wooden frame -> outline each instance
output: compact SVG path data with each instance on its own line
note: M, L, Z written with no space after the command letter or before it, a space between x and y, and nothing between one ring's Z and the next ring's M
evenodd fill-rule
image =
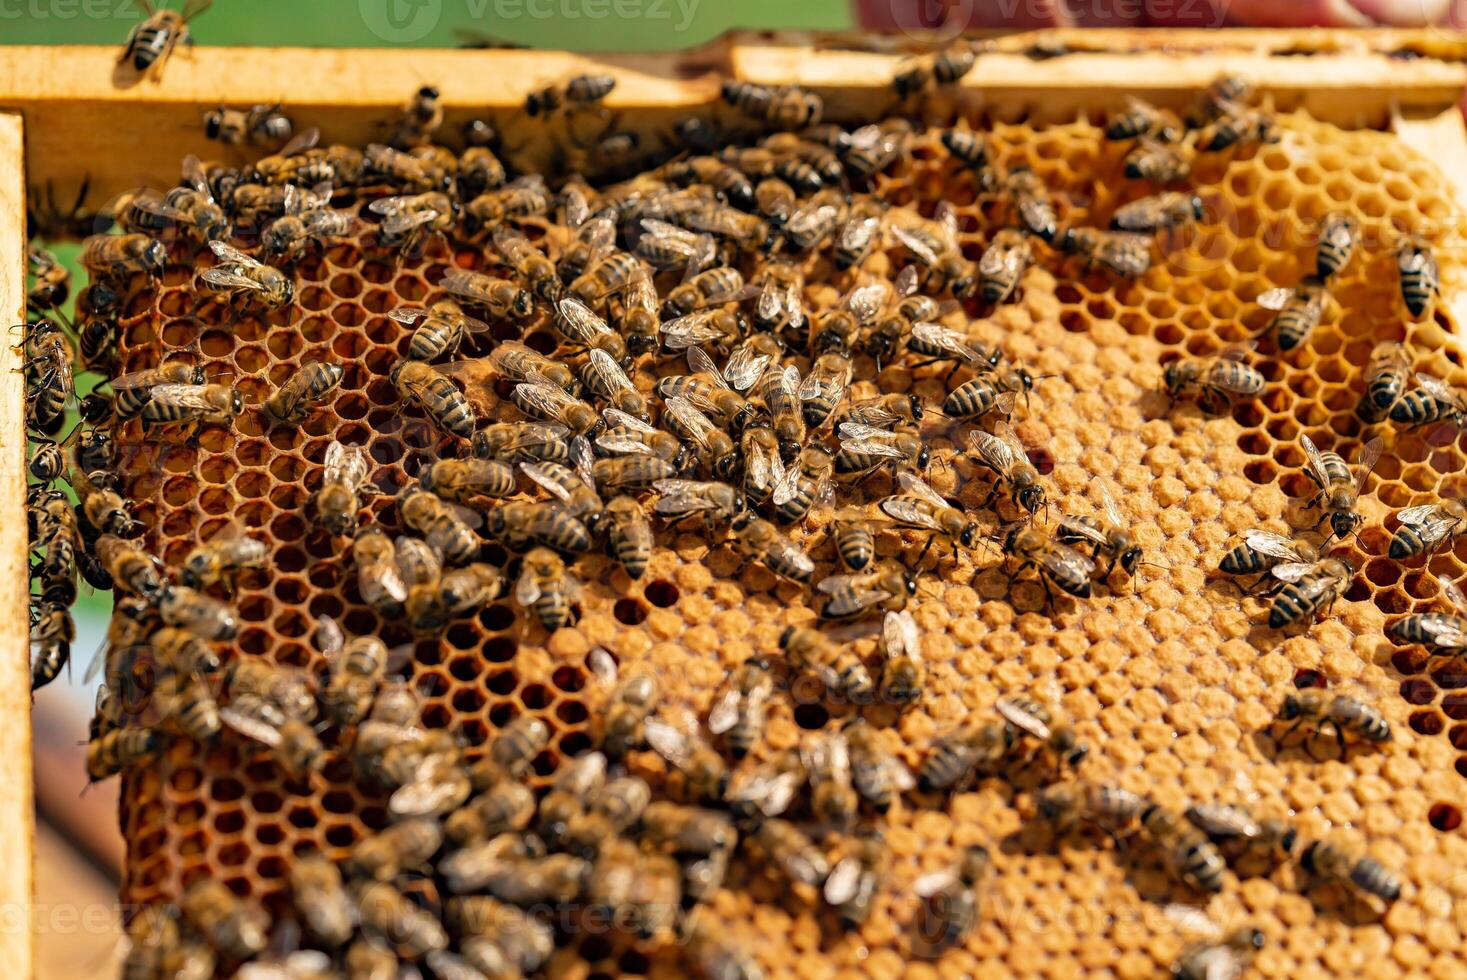
M665 134L681 116L716 111L722 79L735 78L771 85L799 83L821 92L832 115L845 120L879 112L892 103L886 81L901 58L924 47L921 40L864 36L743 33L685 53L591 56L545 51L338 50L202 48L175 55L160 82L137 79L116 66L117 47L0 47L0 306L14 323L23 311L25 187L53 186L56 198L68 202L88 176L95 205L137 185L168 186L177 180L179 161L187 152L217 158L227 152L203 139L201 113L217 105L286 102L299 127L319 124L328 140L362 143L382 136L382 123L420 80L440 83L451 126L473 115L491 115L512 144L527 137L528 163L547 150L520 109L528 89L586 71L610 71L619 83L606 104L630 127ZM1064 57L1035 58L1036 35L999 36L953 98L994 116L1066 119L1115 107L1129 93L1180 106L1218 74L1231 71L1249 77L1282 109L1300 108L1344 126L1392 126L1404 141L1442 164L1467 215L1467 137L1457 105L1467 81L1467 36L1441 32L1229 31L1062 31L1044 36L1074 53ZM0 907L6 915L0 934L0 957L12 977L33 973L29 670L24 627L0 634ZM0 619L25 623L23 387L18 353L3 345L0 356ZM1457 322L1467 322L1467 309L1457 308Z

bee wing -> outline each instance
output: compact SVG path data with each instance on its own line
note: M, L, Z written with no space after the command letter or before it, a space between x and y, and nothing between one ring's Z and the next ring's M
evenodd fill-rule
M793 499L798 495L801 473L798 467L791 466L781 472L775 481L771 497L773 504L777 507ZM766 484L757 484L761 486Z
M609 333L610 329L604 320L575 298L563 298L558 305L560 330L568 337L581 343L590 343L599 335Z
M183 159L181 173L182 180L184 185L203 195L212 202L214 198L207 179L207 168L196 154L189 154Z
M211 240L209 244L210 248L221 261L248 267L252 266L257 267L262 265L258 261L226 243L218 240Z
M713 360L701 347L695 345L688 347L686 353L686 358L690 371L695 374L707 374L716 385L725 388L730 387L726 377Z
M1180 928L1213 939L1221 937L1222 929L1198 907L1176 903L1171 903L1163 907L1163 913Z
M520 462L519 467L532 481L563 502L569 501L571 494L555 477L548 467L537 461Z
M666 400L666 410L687 433L688 438L706 450L708 441L717 428L707 416L686 399L679 396L672 396Z
M559 388L547 382L522 382L515 386L512 393L527 402L536 410L548 416L557 417L576 401Z
M420 208L410 211L396 211L386 215L381 225L382 231L389 236L396 237L429 224L440 216L435 209Z
M1108 537L1102 529L1075 519L1068 515L1061 515L1060 526L1075 536L1098 545L1105 546L1108 542Z
M1462 406L1463 402L1449 386L1438 379L1426 374L1418 373L1415 376L1418 386L1426 391L1433 397L1445 403L1455 406Z
M475 301L488 302L493 300L492 277L462 269L453 269L440 281L440 287L446 291Z
M1297 582L1316 568L1316 562L1294 562L1285 563L1272 567L1271 574L1276 578L1285 582Z
M894 237L910 251L927 265L935 265L940 258L924 238L910 230L899 225L892 225L890 229Z
M273 726L228 706L218 709L220 721L235 731L271 748L277 747L282 741L280 731Z
M932 514L907 497L890 497L880 501L877 506L883 514L897 522L913 527L941 531L941 525Z
M125 374L111 380L110 385L114 391L152 385L158 378L157 369L146 369Z
M1397 514L1398 521L1402 524L1424 529L1429 527L1434 529L1455 524L1454 520L1444 514L1439 506L1433 503L1415 506L1401 511Z
M916 293L919 284L920 274L915 266L909 265L900 270L893 284L897 296L904 298Z
M803 549L781 534L773 542L768 550L770 556L781 560L784 564L805 576L812 575L816 567L813 560Z
M841 448L848 451L899 458L903 455L891 442L891 434L887 431L860 423L844 422L840 427L837 433L841 440Z
M309 235L318 238L346 235L351 229L354 216L349 211L318 208L301 215Z
M607 651L602 648L598 647L589 652L586 659L587 666L600 682L609 686L614 685L618 678L618 667L616 662Z
M318 144L320 136L320 128L312 126L295 135L279 152L279 156L288 157L301 153L313 148Z
M1379 437L1375 437L1364 446L1356 463L1359 473L1356 484L1356 493L1359 494L1363 492L1368 477L1376 465L1382 453L1383 447L1383 440Z
M421 308L399 307L389 311L386 315L391 319L410 326L429 315L430 311Z
M1117 528L1123 528L1127 526L1123 520L1119 508L1106 483L1100 482L1098 489L1098 494L1101 504L1101 508L1106 520L1113 526Z
M1040 561L1048 571L1059 574L1071 573L1088 578L1095 568L1094 561L1064 544L1052 543Z
M879 216L871 216L859 217L847 222L841 230L839 241L840 247L845 248L859 247L860 243L867 242L875 243L875 237L879 232L882 224Z
M787 770L776 773L758 772L751 775L729 794L730 801L753 804L767 817L775 817L787 810L804 779L804 772Z
M968 342L967 337L963 332L936 322L924 321L912 326L912 337L920 342L971 362L982 362L985 358Z
M834 906L840 906L851 900L856 895L861 879L862 865L859 859L854 856L847 856L838 863L827 878L823 890L823 895L826 902Z
M1457 582L1447 579L1440 579L1439 583L1442 596L1459 612L1467 614L1467 597Z
M974 430L969 433L969 445L985 464L995 471L1001 473L1006 473L1011 466L1018 461L1018 457L1008 442L996 435L979 430Z
M1296 562L1300 560L1300 556L1292 539L1269 531L1258 529L1250 529L1245 535L1246 545L1252 550L1265 556L1291 560Z
M609 407L603 410L603 416L610 428L626 428L645 433L649 433L657 431L654 427L638 418L615 408Z
M514 593L516 602L522 606L529 606L538 600L543 593L534 576L528 573L522 573L516 584Z
M773 360L773 356L760 350L749 344L740 344L733 352L727 363L724 375L729 387L741 392L749 389L762 375Z
M1037 739L1044 741L1049 739L1051 732L1050 726L1045 722L1020 706L1013 698L1000 698L995 705L995 709L1006 721Z
M707 722L709 731L716 735L722 734L732 728L737 721L740 695L736 689L729 686L719 697L710 710Z
M928 898L957 882L957 876L951 869L928 874L916 880L912 886L915 893L922 898Z
M1306 435L1301 435L1300 440L1301 445L1305 452L1307 469L1311 476L1320 487L1327 486L1329 481L1322 455L1312 440Z
M685 767L692 757L692 744L686 734L675 726L660 718L652 717L644 722L643 731L647 744L667 761L680 768Z
M209 284L225 289L232 288L255 290L263 290L263 285L253 279L239 273L227 266L215 266L201 273L199 277Z
M907 656L916 659L920 657L920 632L909 610L888 611L883 618L881 640L883 650L888 658Z
M935 506L942 507L950 506L947 501L919 476L909 471L901 471L897 477L899 486L905 493L922 497Z
M318 648L329 662L334 660L343 648L345 644L345 638L341 628L334 618L325 615L317 616L317 625L315 641Z
M1258 297L1256 301L1260 307L1275 311L1283 309L1290 301L1296 291L1289 287L1278 287L1264 292Z
M1185 815L1189 821L1209 836L1220 837L1240 837L1253 838L1259 835L1261 828L1245 810L1235 806L1216 804L1200 804L1188 808Z
M165 199L152 192L145 194L140 194L133 198L129 206L134 209L175 222L182 222L187 220L187 216L180 210L168 204Z
M779 456L768 453L756 452L747 457L745 461L746 471L749 480L754 486L767 489L776 487L783 483L787 473Z
M865 574L840 574L826 577L816 584L816 590L826 594L834 594L849 586L858 579L865 578Z
M406 584L395 564L382 566L378 571L378 582L388 596L398 603L406 600L408 592Z
M324 461L323 480L344 483L355 489L359 489L366 484L370 471L370 459L364 447L347 447L338 442L333 441L327 448Z
M844 305L862 325L867 324L879 314L887 300L889 287L883 280L851 290L844 299Z
M667 346L674 349L681 347L686 348L700 343L718 339L723 334L712 325L715 317L722 311L716 310L701 310L663 323L660 328Z
M212 410L212 405L207 396L207 385L175 384L156 385L152 390L152 398L155 402L181 408L202 411Z
M589 354L589 361L591 368L609 390L625 390L636 391L635 387L625 372L609 354L598 348L592 348Z
M1423 273L1428 279L1435 280L1439 279L1439 269L1434 254L1428 250L1422 249L1416 249L1402 255L1399 265L1400 270L1404 273Z

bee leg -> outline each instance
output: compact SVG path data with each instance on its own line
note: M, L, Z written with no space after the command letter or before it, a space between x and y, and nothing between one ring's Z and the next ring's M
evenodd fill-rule
M926 545L922 550L917 559L915 564L920 567L923 561L930 550L933 542L935 539L935 534L929 532Z

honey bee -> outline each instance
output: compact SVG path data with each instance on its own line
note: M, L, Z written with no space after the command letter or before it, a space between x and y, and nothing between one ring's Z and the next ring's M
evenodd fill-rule
M464 439L473 438L476 419L468 398L446 377L420 361L405 359L397 362L390 371L389 378L403 400L418 405L440 429L449 434Z
M927 543L917 560L919 567L935 540L943 538L951 547L956 560L958 544L971 548L977 540L978 526L963 511L954 507L919 477L907 471L897 473L897 481L902 493L880 500L878 509L897 526L929 531Z
M1299 858L1300 867L1323 882L1348 882L1359 890L1389 902L1395 902L1400 896L1403 887L1398 877L1373 859L1324 841L1313 841L1306 846Z
M128 232L159 236L170 229L177 229L195 235L201 240L223 239L230 235L231 228L224 211L214 199L201 162L191 155L185 159L184 183L161 195L147 189L125 195L114 205L117 221Z
M845 195L841 192L831 189L817 193L796 209L783 228L785 241L794 251L805 252L820 249L829 238L836 233L845 220Z
M465 896L450 899L446 904L448 921L459 934L459 946L465 957L479 969L491 975L497 974L500 970L489 968L492 963L506 963L527 975L539 969L550 957L554 950L554 932L549 926L514 906L502 903L488 896Z
M1386 419L1403 394L1411 369L1411 358L1404 345L1395 341L1385 341L1376 345L1371 354L1366 371L1366 389L1355 411L1365 422L1376 423Z
M517 384L512 390L511 399L526 415L564 426L577 436L587 436L603 427L602 419L593 407L550 384L526 382Z
M554 265L537 246L524 236L501 225L494 228L493 237L496 248L523 279L529 284L532 291L543 301L553 303L559 298L561 284Z
M282 112L280 103L255 105L246 110L231 109L223 105L205 114L204 121L206 138L231 146L281 147L291 139L293 131L292 120Z
M213 946L228 956L238 959L247 959L261 952L266 945L270 919L268 913L261 907L238 897L219 878L203 877L185 889L179 901L179 909L184 920L201 934Z
M728 241L741 250L748 252L757 252L764 249L769 243L770 227L767 221L756 215L748 214L718 203L712 203L703 206L687 214L683 221L693 229Z
M784 351L780 341L770 334L761 332L753 334L739 342L733 349L722 372L700 348L689 348L688 357L690 368L696 372L717 382L721 377L723 385L740 392L748 390L762 377L767 369L778 361Z
M192 634L205 640L220 641L233 639L237 633L238 623L236 615L229 605L186 586L178 585L164 585L153 595L158 614L166 624L183 628Z
M708 307L717 306L740 298L745 291L745 284L742 274L732 267L718 266L692 276L670 292L663 308L665 314L675 319Z
M1046 706L1025 695L1013 695L1000 698L995 705L997 712L1017 733L1030 736L1040 742L1044 749L1062 764L1072 767L1079 765L1088 754L1089 747L1078 740L1078 736L1068 724L1054 722Z
M141 527L133 517L124 500L113 490L100 486L88 475L73 466L68 477L68 482L76 494L80 505L79 513L90 527L103 533L116 535L123 538L135 536L141 532Z
M607 427L595 439L594 445L599 451L612 456L647 456L667 465L665 471L658 467L653 467L637 475L633 483L640 488L650 486L652 480L667 477L681 469L687 458L687 450L676 435L654 427L633 416L608 408L602 411ZM610 468L602 465L605 461L597 460L593 467L597 483L621 485L623 481L606 479L610 474ZM655 469L659 475L650 475Z
M548 791L539 804L537 828L542 838L555 849L563 849L572 823L583 817L591 799L597 795L605 784L607 757L599 752L590 752L565 762L556 772Z
M830 874L829 864L824 854L809 837L789 821L777 817L762 821L754 833L754 839L775 865L794 882L812 886L820 886Z
M415 904L393 885L387 882L357 882L352 883L351 890L359 911L360 925L364 931L396 946L414 959L446 949L449 943L446 931L438 918Z
M563 425L526 422L496 423L475 432L472 442L472 448L475 458L496 460L508 463L529 460L540 460L565 463L570 459L570 432Z
M486 191L463 205L464 229L470 235L477 235L484 228L499 229L507 221L538 217L548 213L552 201L540 175L529 175L514 180L502 187Z
M883 122L862 127L849 135L849 143L843 157L847 173L851 178L868 181L877 174L883 172L902 155L912 134L911 126L905 119L889 118Z
M244 408L242 392L221 384L188 385L160 384L151 388L150 397L140 413L144 428L158 424L183 423L193 425L208 423L230 423Z
M1299 346L1320 323L1330 295L1324 282L1310 277L1294 288L1281 287L1267 291L1258 297L1258 303L1263 308L1277 311L1269 329L1276 332L1278 346L1281 351L1291 350Z
M446 291L485 308L495 317L523 320L530 318L534 312L533 294L511 281L461 269L453 269L443 279L439 285Z
M800 406L806 425L811 428L820 428L845 398L845 394L851 384L851 358L838 352L820 355L810 367L810 373L800 384Z
M143 551L139 543L110 534L105 533L98 537L94 545L94 550L116 585L128 591L151 601L156 600L163 588L162 565L157 559Z
M75 305L78 352L84 369L110 375L116 367L119 327L117 321L121 305L121 297L105 282L98 280L87 285L77 296Z
M1225 110L1232 105L1246 103L1253 95L1253 84L1240 76L1221 76L1212 82L1199 98L1197 103L1189 113L1187 119L1187 124L1194 128L1200 128L1218 117Z
M443 500L436 495L424 490L406 489L398 500L398 511L403 524L422 534L429 545L437 549L452 563L465 564L473 560L479 552L480 540L474 529L479 523L478 515L474 512Z
M849 748L852 782L855 788L877 813L887 813L900 793L911 789L917 784L909 769L881 744L876 729L863 719L857 716L848 720L841 730Z
M584 523L568 514L558 504L513 502L496 508L489 512L485 525L488 534L516 550L528 547L535 541L557 551L575 554L587 553L592 547L591 533Z
M219 711L221 721L230 728L270 749L272 758L291 777L320 773L325 764L325 749L313 728L305 721L292 717L282 717L267 703L251 698L246 704L236 697L230 704Z
M735 759L742 758L762 740L767 716L767 703L774 693L774 686L766 663L758 659L749 659L730 674L728 686L711 707L708 717L708 730L716 736L722 735L729 752Z
M330 238L344 236L350 233L354 219L350 212L319 207L280 216L270 223L261 234L261 247L265 256L294 260L299 259L309 248Z
M264 264L221 241L211 240L208 245L220 260L219 264L201 273L200 278L209 287L226 294L230 302L242 297L251 298L267 309L276 310L288 305L294 300L294 282L275 267Z
M361 156L361 180L369 185L386 186L409 194L447 191L452 186L452 176L434 159L405 152L380 144L369 144Z
M875 545L874 534L869 524L864 519L864 514L858 511L842 510L836 514L831 524L829 533L834 543L837 556L843 568L850 573L865 571L875 557Z
M611 691L602 709L602 734L601 747L611 758L619 758L628 751L641 745L643 741L643 723L655 706L659 696L659 685L654 673L640 670L618 681L615 662L600 648L591 651L587 659L588 666L604 686L610 687Z
M1172 144L1162 143L1150 137L1140 137L1123 162L1123 173L1128 179L1138 180L1142 179L1161 184L1184 180L1190 175L1192 165L1190 151L1182 144Z
M856 819L859 806L859 797L853 787L848 745L842 732L808 739L801 747L801 755L811 787L810 805L812 814L824 823L839 829L848 828Z
M546 630L553 632L572 620L572 605L576 589L575 580L566 569L564 561L554 551L542 546L534 549L525 555L522 561L521 573L514 590L515 600L524 608L533 613Z
M618 323L618 328L626 341L628 353L634 357L649 354L656 350L660 342L660 323L656 292L650 279L642 278L628 284L623 296L623 311Z
M130 63L138 74L146 73L156 81L161 80L163 69L177 44L193 45L188 23L209 8L214 0L188 0L180 11L154 7L150 0L137 0L146 18L132 29L117 60L118 65Z
M1184 815L1188 821L1205 834L1215 845L1228 849L1226 853L1230 860L1250 852L1266 851L1275 856L1285 856L1292 852L1298 833L1284 821L1270 818L1258 820L1245 808L1226 804L1199 804L1188 808Z
M1175 142L1182 134L1182 123L1171 111L1158 108L1138 98L1128 96L1125 100L1125 107L1110 117L1105 128L1105 139L1116 141L1149 137L1165 143Z
M583 273L571 281L568 290L584 304L593 305L612 295L626 290L634 282L650 277L650 272L639 257L624 251L611 250L590 263Z
M459 360L441 368L444 373L462 380L469 392L492 389L494 377L521 382L548 383L568 392L575 390L576 378L569 368L538 353L521 343L514 341L505 341L496 345L487 358ZM465 329L473 329L472 324L480 321L472 321Z
M764 122L777 129L791 131L819 125L823 111L823 100L816 94L798 86L785 86L774 88L736 80L727 80L722 83L721 96L723 101L756 121Z
M734 576L742 573L744 567L754 561L759 561L776 574L804 584L809 584L815 569L813 559L769 522L757 517L752 511L745 511L733 518L729 526L736 536L736 548L744 557L744 562Z
M338 948L352 938L355 913L345 889L340 871L334 862L319 853L299 857L289 865L288 878L293 904L311 935L328 948Z
M713 156L696 156L670 162L663 169L663 174L669 182L679 186L701 183L712 187L721 197L739 209L750 210L755 206L754 186L746 172L748 158L761 151L751 149L734 150L735 159L726 160ZM766 174L772 171L772 167L765 167Z
M822 619L856 619L870 611L878 609L884 612L899 611L905 608L908 599L916 594L917 585L915 577L908 571L896 563L888 562L870 572L827 577L816 585L817 590L829 597L821 609Z
M1091 576L1095 567L1092 561L1071 548L1028 526L1019 526L1010 530L1003 540L1003 552L1007 559L1019 559L1015 575L1027 568L1034 569L1051 602L1053 598L1051 585L1076 598L1089 598L1091 594Z
M810 445L801 450L796 459L782 474L775 484L771 498L777 520L787 524L802 520L817 503L824 503L831 496L834 460L829 450L820 445Z
M717 801L723 797L729 783L729 771L721 756L685 721L685 727L680 727L660 718L650 717L643 722L643 734L649 747L683 774L687 796L698 800Z
M449 891L456 893L487 891L496 898L527 907L543 903L571 902L581 893L592 867L586 860L569 854L544 855L543 851L532 848L521 835L503 834L481 845L460 850L440 861L438 869L445 877Z
M564 298L558 304L559 316L554 320L557 330L569 344L605 354L616 365L625 361L627 356L624 338L580 301L574 298Z
M1227 866L1220 853L1207 837L1174 812L1152 802L1142 810L1140 815L1141 825L1159 847L1172 871L1185 882L1208 892L1220 891L1223 883L1222 878Z
M925 876L914 883L913 889L923 902L918 929L923 938L935 949L947 949L960 943L977 923L979 902L978 887L990 875L991 859L986 848L975 844L968 846L955 867Z
M604 212L583 218L579 224L572 224L572 219L567 216L566 225L575 229L575 236L565 247L557 262L557 271L563 282L568 284L577 280L595 263L612 251L617 237L617 229L613 212Z
M1280 722L1293 722L1283 732L1281 739L1286 738L1306 722L1313 723L1312 735L1319 735L1326 726L1333 727L1341 757L1345 755L1347 739L1379 744L1391 741L1393 737L1391 727L1379 709L1346 695L1331 695L1317 688L1305 688L1285 696L1278 710L1276 720Z
M1110 559L1103 576L1108 578L1118 564L1130 576L1135 576L1144 553L1136 541L1128 523L1123 519L1118 506L1104 483L1097 485L1100 502L1100 517L1063 516L1056 537L1058 541L1071 547L1092 546L1091 559L1098 562L1102 555Z
M1063 782L1048 786L1038 794L1037 807L1038 814L1062 831L1074 826L1082 820L1096 824L1109 831L1115 833L1133 823L1149 803L1143 798L1118 786L1097 783Z
M918 470L925 470L930 461L930 454L924 441L914 432L897 431L893 432L856 422L844 422L837 427L837 433L841 440L840 449L835 458L835 472L845 479L868 476L883 466L890 466L894 472L901 464L915 465Z
M742 452L743 472L742 488L746 502L752 505L760 504L771 497L777 487L783 485L786 476L783 462L780 457L778 442L771 429L766 425L751 425L741 434L740 447ZM736 457L726 457L729 463L737 463Z
M1005 190L1017 212L1021 224L1032 234L1047 242L1052 241L1058 231L1058 218L1047 187L1041 179L1028 168L1011 170L1005 181Z
M1265 379L1257 369L1242 362L1248 348L1230 347L1211 358L1190 358L1172 362L1165 367L1163 374L1163 387L1171 400L1185 399L1199 401L1208 409L1215 411L1221 408L1232 394L1255 395L1263 390Z
M293 184L277 185L241 184L232 189L230 200L231 210L239 227L254 226L268 223L290 214L297 214L326 207L329 202L326 185L319 185L319 191L305 191Z
M1011 415L1018 396L1022 394L1027 401L1036 379L1025 369L1018 367L1002 373L990 372L981 373L961 384L948 394L943 406L943 415L956 420L974 421L995 413L1007 418Z
M27 252L28 268L35 281L27 293L27 309L34 312L42 312L62 306L69 295L70 270L51 253L34 245Z
M30 646L31 690L35 691L52 682L69 662L71 646L76 640L76 626L67 604L47 601L39 605L33 602L30 607Z
M1237 980L1252 962L1256 955L1266 944L1266 938L1262 931L1252 927L1242 927L1224 935L1214 926L1209 927L1210 936L1190 944L1181 951L1171 968L1171 973L1175 980Z
M973 455L971 461L993 473L993 484L985 506L993 500L1002 489L1007 488L1011 503L1034 515L1046 502L1045 491L1039 483L1039 475L1011 427L1005 422L1000 422L992 433L975 430L969 433L969 447ZM1028 544L1039 544L1035 540Z
M692 915L687 918L687 926L683 936L695 964L707 977L723 980L764 980L765 973L746 948L738 943L721 930L710 927L703 916Z
M769 262L762 266L763 275L755 303L754 324L761 331L780 333L801 330L807 321L803 297L805 281L802 271L792 264L781 262Z
M93 235L83 242L80 258L81 264L94 280L117 282L137 272L159 277L162 273L167 259L166 250L162 243L144 234L124 234L120 235Z
M398 877L404 873L423 870L442 845L444 836L443 829L436 820L426 817L413 817L391 825L357 842L347 860L347 867L353 875L379 881L387 881Z
M1418 373L1414 376L1418 386L1402 395L1390 411L1391 420L1403 426L1415 427L1445 421L1460 425L1467 416L1467 403L1445 383L1428 375Z
M978 269L980 278L979 285L985 302L995 305L1003 302L1011 297L1021 277L1032 261L1032 251L1027 238L1020 231L1013 229L1000 229L994 236L985 250L979 262Z
M163 744L162 736L153 729L133 727L116 727L102 732L87 743L86 752L86 766L89 778L94 782L110 778L152 757Z
M1246 146L1262 143L1277 143L1281 137L1276 121L1271 113L1236 102L1218 101L1215 105L1216 116L1211 123L1198 134L1196 144L1198 149L1206 152L1219 151L1235 146Z
M1204 208L1200 197L1182 192L1165 192L1137 200L1117 208L1111 219L1111 228L1115 230L1138 233L1185 227L1203 218Z
M705 482L676 479L657 479L652 485L662 496L653 507L655 512L676 521L695 516L701 518L706 526L730 522L743 511L745 502L741 493L730 485L715 481Z
M751 821L783 814L795 800L795 795L806 782L806 773L798 751L792 748L775 752L769 759L749 769L742 770L733 778L725 798L737 819Z
M1404 304L1413 317L1421 317L1440 289L1440 271L1429 241L1419 236L1408 236L1402 240L1396 251L1397 266L1400 279L1400 290Z
M262 403L262 409L271 420L280 425L297 424L304 419L310 408L341 383L344 373L344 365L318 362L310 362L293 374Z
M1316 276L1320 281L1327 281L1349 265L1358 242L1360 231L1359 222L1353 216L1340 212L1331 212L1325 216L1320 227L1317 249Z
M1144 275L1152 266L1151 240L1148 236L1124 232L1113 232L1090 228L1068 228L1061 237L1059 247L1067 253L1081 256L1087 265L1102 267L1116 275L1130 279Z
M558 112L592 107L602 102L617 84L616 78L608 74L582 74L561 82L539 88L528 95L524 105L525 114L533 118L543 116L548 117Z
M1346 538L1363 522L1364 518L1355 512L1356 501L1383 448L1383 441L1377 437L1363 446L1356 465L1360 472L1358 478L1354 476L1342 457L1335 452L1320 452L1307 435L1302 435L1300 441L1307 459L1306 474L1319 490L1306 506L1320 508L1322 524L1326 519L1331 523L1332 537Z
M788 223L798 207L798 198L794 189L785 181L776 177L767 177L754 186L755 209L774 228L781 229Z
M977 291L979 281L972 263L963 257L956 238L957 230L956 212L943 203L932 221L909 217L901 220L889 220L887 227L894 238L910 252L915 261L926 270L925 287L932 291L949 289L954 297L960 300L968 298Z
M350 535L356 527L357 513L361 506L360 493L369 485L370 459L362 447L348 447L334 441L326 448L321 485L311 496L309 502L314 512L315 522L334 536Z
M604 505L592 482L592 475L587 465L578 472L554 462L523 462L519 464L520 470L535 483L550 493L559 500L565 513L593 525Z
M1456 655L1467 646L1467 600L1457 583L1442 578L1439 582L1440 592L1454 613L1428 612L1408 615L1386 627L1386 634L1396 642L1406 644L1422 644L1434 653Z
M1346 559L1327 558L1311 563L1287 563L1274 566L1270 573L1283 584L1271 606L1268 621L1270 629L1282 629L1318 616L1322 609L1327 616L1339 594L1347 588L1355 573L1353 565Z
M779 639L779 645L791 667L796 670L816 675L828 689L857 704L871 703L875 689L875 683L861 658L847 645L840 645L825 634L811 627L801 626L789 626L783 631ZM882 597L890 595L881 590ZM872 605L881 600L872 600Z
M515 471L509 463L495 458L470 458L466 459L445 459L434 462L419 478L423 489L434 493L448 501L472 505L487 498L495 499L512 496L516 489Z
M379 528L370 527L358 532L352 546L352 559L357 571L358 589L364 600L384 615L395 616L401 614L403 601L407 598L407 587L398 569L393 544ZM354 524L356 505L351 505L350 514Z
M850 841L848 853L832 869L823 886L822 894L827 904L836 909L843 925L850 929L859 929L868 919L877 893L890 863L890 854L880 831L870 831Z

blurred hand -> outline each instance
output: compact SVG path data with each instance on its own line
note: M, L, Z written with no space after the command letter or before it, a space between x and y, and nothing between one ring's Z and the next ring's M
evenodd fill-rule
M1467 0L855 0L857 18L861 26L876 29L963 28L1112 27L1215 27L1226 26L1297 27L1316 26L1341 27L1389 26L1416 27L1438 24L1456 27L1467 24Z

